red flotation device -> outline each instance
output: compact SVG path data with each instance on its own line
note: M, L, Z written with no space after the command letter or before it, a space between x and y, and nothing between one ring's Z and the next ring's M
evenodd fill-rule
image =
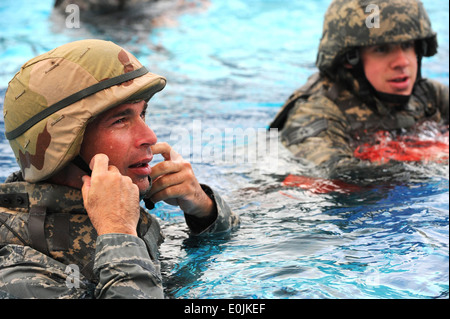
M437 162L444 162L449 160L449 134L448 130L444 133L440 133L430 138L411 136L401 136L394 138L391 133L384 131L380 131L374 135L375 141L373 144L366 143L357 147L354 152L354 157L376 163L386 163L392 160L398 161L417 162L426 162L430 161ZM334 180L289 174L282 183L283 186L298 187L316 194L321 194L333 192L346 193L360 190L361 187L343 182L339 180Z
M347 193L355 191L360 190L360 187L356 185L346 183L342 181L338 180L334 180L319 178L304 176L289 174L282 183L283 186L291 186L298 187L316 194L323 194L332 192Z
M394 139L389 132L381 131L375 135L375 143L371 144L367 143L357 147L354 152L354 156L360 159L378 163L386 163L392 160L399 161L418 162L422 161L427 162L427 161L442 162L449 159L449 135L448 131L444 134L439 135L435 139L423 138L412 136L400 136Z

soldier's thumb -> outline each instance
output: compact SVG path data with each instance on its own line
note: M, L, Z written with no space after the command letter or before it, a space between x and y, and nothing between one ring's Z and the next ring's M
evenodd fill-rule
M83 199L86 204L87 201L89 192L91 185L91 177L90 177L86 175L82 177L83 185L81 190L82 192Z

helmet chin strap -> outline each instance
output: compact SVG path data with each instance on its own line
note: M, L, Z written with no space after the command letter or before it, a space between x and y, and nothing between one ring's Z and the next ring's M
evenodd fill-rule
M150 176L148 176L149 183L149 187L144 196L143 200L145 204L145 207L150 210L154 208L155 206L155 205L151 200L149 196L150 191L152 186L152 180Z
M91 176L92 172L92 171L89 166L85 161L80 155L77 155L72 161L73 165L74 164L80 169L86 173L87 173L87 175Z
M377 98L383 102L398 105L406 105L409 101L411 95L405 95L393 94L385 93L378 91L377 92L374 88Z

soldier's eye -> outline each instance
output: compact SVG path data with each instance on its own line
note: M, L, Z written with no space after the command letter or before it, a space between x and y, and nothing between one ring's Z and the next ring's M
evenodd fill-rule
M389 47L386 45L378 45L380 46L375 46L373 50L375 52L380 53L384 53L389 52Z
M125 118L121 118L113 122L113 126L115 124L121 124L125 122Z
M402 49L406 50L409 49L414 48L414 42L412 41L408 41L410 42L402 43Z

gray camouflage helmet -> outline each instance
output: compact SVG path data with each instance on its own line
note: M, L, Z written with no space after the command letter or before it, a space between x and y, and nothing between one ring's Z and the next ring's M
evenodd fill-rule
M333 0L324 17L323 31L319 47L316 64L320 71L327 73L332 72L345 54L355 48L359 47L421 40L421 56L432 56L437 53L437 41L436 34L432 29L430 20L421 1L415 0Z

